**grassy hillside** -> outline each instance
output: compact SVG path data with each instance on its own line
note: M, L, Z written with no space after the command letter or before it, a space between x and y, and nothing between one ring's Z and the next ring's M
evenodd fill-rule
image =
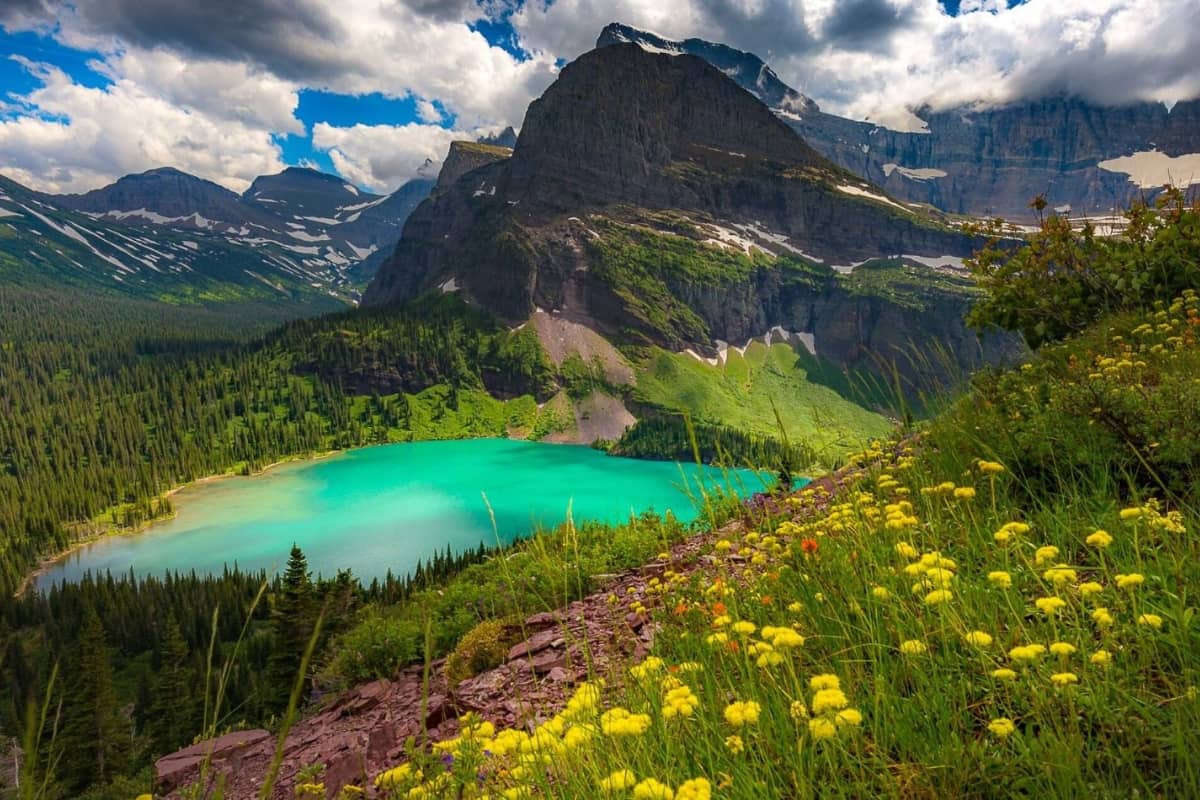
M640 367L634 397L639 402L686 412L698 421L726 426L751 433L778 438L780 434L776 411L789 441L805 443L822 463L835 463L851 451L861 448L868 439L886 435L892 428L890 421L847 398L849 386L841 393L810 378L810 374L822 371L816 359L788 344L778 343L771 346L755 341L743 353L730 349L723 364L714 367L687 354L678 354L656 349Z
M716 541L708 560L674 565L636 603L649 605L660 627L651 656L626 668L618 681L584 683L566 706L533 731L498 729L476 716L463 719L463 733L378 779L385 798L471 786L490 796L576 798L614 795L638 798L895 797L1191 797L1200 795L1200 766L1194 757L1194 733L1200 726L1200 627L1195 622L1200 583L1196 484L1172 480L1174 474L1198 474L1200 446L1178 426L1195 426L1200 390L1200 299L1192 292L1155 311L1110 317L1085 334L1041 353L1027 368L987 378L915 439L870 447L854 459L859 469L837 496L806 488L773 511ZM1119 431L1142 433L1123 442L1134 458L1112 457ZM1071 404L1089 391L1087 406Z

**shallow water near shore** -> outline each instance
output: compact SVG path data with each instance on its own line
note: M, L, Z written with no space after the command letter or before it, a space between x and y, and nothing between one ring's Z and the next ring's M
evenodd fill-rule
M363 580L406 573L434 553L502 543L565 520L569 509L573 519L618 522L643 511L670 512L686 522L696 517L699 488L730 487L745 495L762 489L769 477L750 470L733 470L611 457L590 448L498 439L397 444L355 449L324 459L284 464L262 475L205 482L179 491L172 499L178 514L139 534L110 536L76 550L38 576L35 586L45 588L56 582L77 582L86 572L148 575L173 571L218 574L229 565L246 570L280 570L294 541L302 547L313 572L329 576L346 567Z

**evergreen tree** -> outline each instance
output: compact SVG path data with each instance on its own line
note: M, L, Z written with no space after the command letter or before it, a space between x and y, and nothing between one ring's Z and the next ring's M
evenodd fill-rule
M312 633L314 622L314 594L305 556L299 547L293 543L287 567L272 615L273 649L268 666L266 691L269 706L277 710L286 708L291 690L299 672L304 652Z
M173 611L169 613L164 629L160 652L161 665L154 683L146 729L150 742L151 752L157 756L172 752L188 740L197 728L194 718L194 689L191 671L188 667L188 649Z
M130 742L127 722L119 712L112 682L112 671L104 629L95 610L89 608L86 613L77 651L64 686L63 723L56 746L64 755L58 777L68 796L76 796L90 784L103 784L123 772Z

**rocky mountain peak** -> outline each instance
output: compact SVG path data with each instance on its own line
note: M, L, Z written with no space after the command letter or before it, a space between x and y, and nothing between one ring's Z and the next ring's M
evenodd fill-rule
M667 174L674 163L742 160L747 165L768 161L797 167L826 165L823 159L759 101L718 69L701 58L684 54L671 58L627 42L591 50L564 68L555 83L529 107L514 152L511 173L513 194L553 206L623 202L660 206L684 203L677 176Z
M244 216L238 195L215 183L170 167L161 167L141 173L124 176L110 185L81 194L57 196L56 202L73 210L96 214L135 212L148 218L176 219L198 214L207 220L232 221Z
M461 140L451 142L447 156L438 175L434 191L443 191L452 186L465 174L490 164L507 159L512 155L512 148L490 144L480 141L473 142Z
M596 42L597 48L620 44L635 44L647 51L672 55L689 54L703 58L761 100L769 107L796 113L819 111L817 104L780 80L773 70L756 55L721 44L693 38L676 42L614 21L603 29Z

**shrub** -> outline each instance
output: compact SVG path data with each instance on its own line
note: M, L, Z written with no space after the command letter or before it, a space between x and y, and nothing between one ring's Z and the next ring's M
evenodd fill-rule
M1046 217L1026 245L1015 250L1003 243L999 220L985 230L994 238L969 263L986 295L972 308L967 321L979 331L994 325L1022 333L1031 347L1065 338L1110 313L1150 309L1156 301L1168 303L1186 288L1200 285L1200 202L1189 206L1181 192L1173 189L1163 193L1152 206L1139 201L1126 213L1127 227L1120 237L1099 236L1090 222L1077 232L1067 218L1056 215ZM1039 198L1034 207L1044 209L1044 201Z
M513 626L510 620L493 619L483 621L470 630L461 640L446 660L445 671L448 680L452 687L469 678L500 665L506 658L509 650L518 638L518 629Z
M1074 482L1087 478L1095 490L1114 490L1133 495L1143 490L1199 500L1195 476L1200 473L1200 444L1194 433L1200 429L1200 356L1200 298L1190 289L1174 302L1148 312L1113 316L1082 335L1043 349L1022 370L977 376L974 394L948 422L987 433L991 455L1006 464L1037 492L1059 491L1064 479Z
M417 621L384 614L372 608L362 620L342 637L333 649L333 656L324 676L335 683L347 685L393 676L401 667L416 660L419 655L419 644L423 639L422 629Z

